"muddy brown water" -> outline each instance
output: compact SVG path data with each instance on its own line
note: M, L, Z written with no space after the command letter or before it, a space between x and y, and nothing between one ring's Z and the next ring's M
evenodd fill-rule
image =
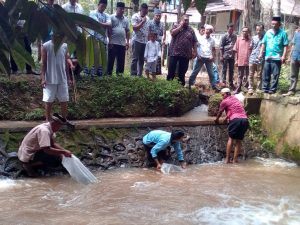
M184 173L163 174L151 169L130 169L126 168L94 173L101 182L85 186L74 181L68 175L60 177L35 179L14 180L0 180L0 224L118 224L122 225L133 224L172 224L176 225L203 224L221 225L226 224L232 225L251 224L300 224L300 168L294 164L278 159L267 159L257 158L234 165L225 165L221 163L206 164L190 166Z

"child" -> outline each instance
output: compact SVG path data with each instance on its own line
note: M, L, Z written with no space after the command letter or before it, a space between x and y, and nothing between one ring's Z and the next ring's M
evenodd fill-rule
M147 43L145 49L144 57L146 62L145 71L147 78L150 79L149 74L153 75L152 76L152 79L155 80L156 78L156 66L158 57L160 57L160 46L158 42L156 41L157 35L156 33L150 33L149 35L149 39L150 39Z

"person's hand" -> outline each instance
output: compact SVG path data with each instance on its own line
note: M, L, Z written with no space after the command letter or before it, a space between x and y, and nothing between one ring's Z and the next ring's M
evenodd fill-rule
M235 66L238 67L238 63L236 59L235 62Z
M259 54L258 59L261 60L262 60L263 56L262 54Z
M129 43L127 42L125 46L126 50L130 49L129 48Z
M213 121L217 124L219 124L219 119L218 118Z
M286 62L288 64L292 63L291 62L291 58L289 57Z
M147 17L145 16L143 17L142 18L142 22L145 23L147 21Z
M75 81L70 79L69 81L68 79L69 85L70 86L74 86Z
M282 56L281 59L282 64L285 64L286 60L286 58Z
M224 57L222 56L220 56L220 61L223 62L224 61Z
M45 88L46 86L46 81L47 80L43 79L42 78L41 83L42 88Z
M182 168L185 169L186 169L186 162L184 161L180 163Z
M72 157L72 153L68 150L64 150L63 156L64 155L66 157Z
M156 167L157 170L160 170L162 165L159 163L158 163Z
M197 55L197 52L194 50L192 50L192 56L193 60Z
M222 122L222 124L227 124L228 122L227 118L225 118Z

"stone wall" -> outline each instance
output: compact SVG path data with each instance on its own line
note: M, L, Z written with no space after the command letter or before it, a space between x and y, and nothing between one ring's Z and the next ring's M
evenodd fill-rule
M298 154L295 152L293 152L299 156L300 142L300 97L267 96L262 100L260 110L260 116L261 114L263 128L267 131L270 137L276 141L276 154L282 154L290 149L298 150Z

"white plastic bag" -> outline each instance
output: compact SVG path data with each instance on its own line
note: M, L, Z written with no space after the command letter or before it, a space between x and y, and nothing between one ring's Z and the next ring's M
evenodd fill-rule
M164 174L168 174L174 172L181 172L185 171L180 167L172 164L164 163L163 163L161 167L161 172Z
M97 182L97 178L85 167L77 157L72 154L72 157L63 157L62 161L62 165L64 166L71 176L73 178L77 181L84 184L94 183Z

